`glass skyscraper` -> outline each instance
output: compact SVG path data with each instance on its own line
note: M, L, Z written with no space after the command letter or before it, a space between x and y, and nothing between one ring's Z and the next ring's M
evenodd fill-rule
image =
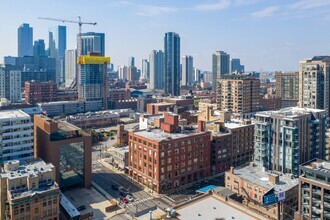
M57 26L55 27L50 29L49 34L49 56L52 58L56 58L56 81L57 83L64 82L65 80L65 62L64 64L66 45L66 26Z
M150 89L158 89L163 90L164 88L164 52L160 50L159 51L155 50L154 50L150 53L149 57L150 67Z
M33 56L36 57L45 56L46 54L45 49L45 45L44 40L40 39L36 41L34 41L33 52Z
M82 46L81 55L88 55L88 52L99 53L100 53L101 56L105 56L105 34L103 33L88 32L86 33L82 33L81 39L82 41Z
M164 43L165 59L165 92L166 93L176 96L180 95L180 38L178 34L173 32L167 32L169 33L165 33Z
M30 24L23 23L18 29L18 57L29 56L33 56L33 28L28 25Z
M105 57L94 55L88 55L86 56L80 56L78 65L82 66L81 67L81 72L78 76L78 99L86 101L101 101L104 109L107 109L108 86L107 73L107 65L110 64L110 57Z

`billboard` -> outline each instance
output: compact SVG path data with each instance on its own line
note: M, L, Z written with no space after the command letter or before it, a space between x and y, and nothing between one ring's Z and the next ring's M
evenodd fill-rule
M277 202L279 202L285 199L285 191L281 192L280 191L277 195Z
M268 205L272 205L272 204L276 203L276 198L275 194L270 194L268 195L264 195L263 198L263 205L268 206Z

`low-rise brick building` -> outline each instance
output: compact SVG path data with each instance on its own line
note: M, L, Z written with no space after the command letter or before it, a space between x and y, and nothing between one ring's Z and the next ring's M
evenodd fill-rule
M180 186L185 185L202 180L210 175L210 132L205 132L201 123L198 129L190 127L178 127L178 115L171 113L164 113L164 122L161 123L161 129L133 131L129 132L129 175L136 181L150 188L158 193L162 193Z

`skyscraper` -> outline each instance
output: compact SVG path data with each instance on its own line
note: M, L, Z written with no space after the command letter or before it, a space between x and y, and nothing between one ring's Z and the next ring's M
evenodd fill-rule
M119 66L118 69L118 78L121 79L125 79L123 80L127 79L127 66L125 65L121 66Z
M193 61L193 57L191 56L187 56L187 55L182 57L182 76L181 85L186 86L188 86L193 85L194 81Z
M201 82L201 70L197 68L194 68L194 82L199 83Z
M236 58L232 58L230 61L231 65L231 69L230 71L231 73L236 72L243 73L244 71L244 65L242 65L241 66L240 59Z
M46 54L45 49L45 45L44 40L40 39L35 41L34 40L33 51L33 56L36 57L45 56Z
M135 59L132 55L130 58L129 56L128 62L128 66L135 66Z
M65 64L64 64L66 45L66 26L57 26L55 27L50 29L49 34L49 56L52 58L56 58L56 81L57 83L64 82L65 78Z
M142 59L142 66L141 75L141 79L148 79L150 74L150 64L147 59Z
M217 82L219 78L221 78L222 75L225 75L230 73L230 55L222 51L216 51L216 53L212 55L212 72L213 76L212 85L213 91L216 91L217 86Z
M222 110L226 109L227 110L240 115L243 118L249 118L253 116L255 112L259 111L260 91L260 80L253 76L247 75L230 74L232 75L223 75L222 78L218 79L218 85L216 97L217 107Z
M104 109L107 109L107 104L108 88L107 65L110 64L110 57L104 57L94 54L90 54L86 56L80 56L79 58L78 65L81 65L81 72L78 76L78 99L86 101L101 101Z
M164 89L165 93L167 93L176 96L180 95L180 38L178 34L173 32L167 32L169 33L165 33L164 43L165 59L165 69L164 67L165 73L165 85Z
M33 56L33 28L28 25L30 24L23 23L18 29L18 57L29 56Z
M300 62L299 81L299 107L303 108L324 109L329 117L330 115L330 105L329 101L330 97L329 90L330 92L330 56L316 56L311 59L307 59Z
M282 108L289 107L293 107L297 106L299 99L299 72L289 73L277 72L275 73L276 83L276 97L281 98L282 101L281 106Z
M20 102L22 101L22 97L21 95L22 91L21 80L21 71L19 70L15 70L15 67L12 71L10 68L0 68L0 98L6 98L12 102L15 103Z
M75 49L73 50L66 50L65 53L65 87L70 88L68 87L73 86L72 83L76 80L77 74L77 50Z
M149 57L150 65L150 89L158 89L163 90L164 88L164 54L162 50L156 51L158 50L154 50L150 53Z
M127 69L127 80L130 81L138 81L139 79L139 75L136 67L134 66L129 66Z
M81 38L82 46L81 55L87 55L89 51L90 52L96 52L100 53L101 56L105 56L105 34L103 33L88 32L86 33L82 33Z

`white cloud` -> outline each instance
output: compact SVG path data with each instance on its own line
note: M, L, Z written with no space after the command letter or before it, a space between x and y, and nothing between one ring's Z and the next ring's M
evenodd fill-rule
M213 3L209 3L201 4L197 5L193 8L194 10L207 11L222 10L227 8L230 7L231 3L229 0L217 0L217 1Z
M260 0L235 0L234 2L235 6L242 6L254 4L258 3Z
M264 17L268 17L274 15L276 11L277 12L279 9L279 7L277 6L271 6L267 7L259 11L252 13L252 16L261 18Z
M305 9L316 8L325 6L330 5L330 0L299 0L299 1L289 6L292 8L299 9Z
M173 13L178 11L178 9L173 7L165 7L159 6L143 5L145 6L141 6L139 12L136 14L143 16L158 16L167 13Z

